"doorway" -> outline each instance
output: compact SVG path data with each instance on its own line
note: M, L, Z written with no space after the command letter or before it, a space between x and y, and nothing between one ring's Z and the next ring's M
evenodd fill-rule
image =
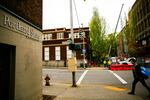
M14 100L14 92L15 86L14 88L15 84L15 53L16 49L15 51L15 46L5 44L1 43L0 44L0 98L3 100Z

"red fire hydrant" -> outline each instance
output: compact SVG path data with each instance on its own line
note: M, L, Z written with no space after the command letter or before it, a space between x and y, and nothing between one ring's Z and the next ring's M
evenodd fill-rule
M45 78L46 83L45 86L50 86L50 81L49 83L50 77L49 78L48 73Z

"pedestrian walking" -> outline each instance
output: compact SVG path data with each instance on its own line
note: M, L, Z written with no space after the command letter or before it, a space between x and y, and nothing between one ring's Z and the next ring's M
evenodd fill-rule
M106 62L107 64L106 60L103 61L104 67L106 67Z
M110 69L111 61L109 59L108 64L108 69Z
M133 73L134 79L132 83L132 87L131 92L127 93L132 95L136 94L135 93L136 84L139 82L147 89L149 93L148 97L150 97L150 89L148 85L146 84L145 80L148 79L148 76L144 75L141 71L141 67L138 63L137 65L136 58L133 57L133 59L132 57L129 61L133 64L133 71L132 69Z

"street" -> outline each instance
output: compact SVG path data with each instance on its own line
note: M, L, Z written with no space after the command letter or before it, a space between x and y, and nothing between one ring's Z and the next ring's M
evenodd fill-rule
M125 71L115 71L105 70L101 70L97 68L98 69L94 68L96 69L85 69L77 70L76 73L76 84L81 87L84 86L94 86L96 87L101 86L110 91L125 91L126 94L130 91L131 85L133 78L132 72L131 70ZM50 82L52 85L59 84L65 84L69 86L73 85L72 84L72 73L70 72L66 69L43 69L43 86L45 82L44 79L47 73L49 75L51 79ZM136 95L142 98L144 99L142 100L148 100L149 98L147 97L148 93L146 89L139 83L138 82L136 89ZM147 84L150 86L150 79L146 80Z

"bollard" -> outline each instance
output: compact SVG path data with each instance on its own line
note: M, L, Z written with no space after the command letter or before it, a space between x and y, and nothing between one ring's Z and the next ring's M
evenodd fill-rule
M48 73L45 78L46 83L45 86L50 86L50 81L49 83L50 77L49 78Z

